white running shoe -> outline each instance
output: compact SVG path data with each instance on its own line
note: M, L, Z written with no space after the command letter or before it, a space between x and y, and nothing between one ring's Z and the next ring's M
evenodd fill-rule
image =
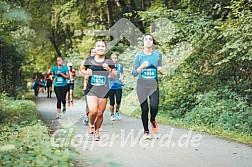
M115 113L116 119L119 119L120 121L121 117L121 114L118 112Z
M115 115L111 115L111 121L115 121Z
M150 136L149 132L144 132L143 139L146 140L151 140L151 136Z

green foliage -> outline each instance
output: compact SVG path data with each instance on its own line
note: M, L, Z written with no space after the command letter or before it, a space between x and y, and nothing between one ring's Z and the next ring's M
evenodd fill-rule
M25 24L29 21L29 15L24 9L19 7L20 6L11 5L7 3L1 2L0 5L0 17L2 18L0 22L0 35L1 33L0 42L0 48L1 52L0 57L1 62L0 63L0 93L4 92L4 91L8 93L8 95L16 97L18 88L23 87L24 79L22 75L22 71L21 68L22 64L26 61L26 49L32 44L29 42L29 38L34 32L29 29Z
M50 142L50 137L47 131L47 127L40 122L35 123L24 126L16 125L17 126L1 125L0 131L1 135L0 140L0 165L3 166L74 166L74 158L76 158L76 153L70 148L57 148L52 146Z
M77 76L74 85L75 83L74 87L74 91L73 94L74 92L74 97L76 98L80 98L79 99L83 97L84 95L83 86L84 88L84 78L81 76Z
M209 14L209 9L203 10L202 6L196 9L201 9L196 13L191 10L173 10L162 7L138 12L146 26L160 18L165 18L171 20L170 28L162 29L161 24L156 24L155 30L154 34L158 42L158 47L163 53L165 75L160 77L159 87L160 89L160 119L168 119L172 122L178 122L189 127L195 126L210 128L225 134L230 132L245 135L251 136L251 93L251 49L252 45L251 40L251 12L243 1L234 3L229 7L227 2L221 1L220 8L216 6L219 10L225 5L229 10L229 17L219 16L214 17L216 13ZM212 1L202 2L200 4L215 6L216 2ZM182 42L184 41L190 44L183 48ZM181 57L183 61L175 65ZM169 32L172 26L173 33ZM140 113L136 109L134 113ZM217 14L222 14L222 10Z
M31 122L38 119L39 116L37 111L35 103L33 101L21 100L15 100L11 99L4 94L1 94L0 101L1 101L0 106L0 111L1 109L0 115L0 119L1 117L0 123L16 123L16 124L20 123L24 121Z
M252 135L252 122L251 118L252 114L252 108L247 105L246 99L241 97L234 92L227 89L223 89L221 90L211 91L202 95L198 95L197 100L198 105L189 112L187 112L183 120L188 124L201 126L205 126L221 128L225 130L237 132L244 134Z
M26 89L28 90L20 90L16 98L18 100L34 100L34 91L33 90L31 91L30 92L31 88L30 86L29 88Z
M76 152L71 148L67 147L62 148L60 147L52 147L50 136L49 136L47 127L40 121L38 121L38 112L35 104L33 101L21 100L14 100L8 97L3 93L0 97L0 139L0 166L74 166L74 160L78 156Z
M59 54L65 57L65 63L72 62L77 70L82 60L88 56L88 51L92 46L95 37L89 36L85 33L75 37L73 31L78 30L86 32L94 30L108 30L110 25L125 16L143 32L152 32L157 42L156 46L163 54L163 68L166 75L160 76L160 114L176 120L183 120L190 113L200 107L203 102L198 100L198 95L206 96L214 90L228 86L223 90L229 90L243 98L244 103L252 104L252 90L251 86L252 76L252 59L251 54L252 42L251 12L252 0L223 0L219 1L213 0L200 1L194 0L164 1L166 0L131 1L127 4L123 1L107 1L103 0L95 1L74 0L68 1L14 1L10 3L0 3L0 48L1 52L0 73L0 92L5 92L9 95L23 97L18 95L25 90L26 84L36 73L44 73L55 64L55 55ZM134 94L136 79L132 77L131 72L134 55L141 50L141 42L136 48L128 48L128 41L122 40L108 55L112 52L119 52L119 60L124 66L126 76L124 83L124 96L130 95L132 100L136 101ZM243 118L244 111L238 110L234 113L224 112L222 121L232 127L234 123L233 116ZM207 120L210 124L216 121L215 115L220 116L221 112L201 106L206 116L209 110L213 110L215 114ZM76 82L76 97L82 97L82 81L81 76ZM228 97L220 96L217 103L226 106L226 102L235 102ZM152 22L157 23L150 28ZM232 118L227 120L227 115ZM107 2L110 2L110 9ZM242 108L243 104L237 107ZM222 123L218 122L218 127Z
M160 80L159 87L160 85L160 112L165 114L173 119L179 119L183 118L184 114L192 109L196 105L195 101L196 101L195 95L196 89L196 84L198 84L194 82L190 82L190 80L185 74L184 76L176 77L171 76L171 77L170 81L166 76L163 76Z

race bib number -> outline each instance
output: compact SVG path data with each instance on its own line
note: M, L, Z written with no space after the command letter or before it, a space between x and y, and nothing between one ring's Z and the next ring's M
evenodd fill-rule
M57 77L56 80L57 83L63 83L63 77Z
M142 77L148 79L154 79L157 75L157 70L154 68L150 68L148 69L143 69L141 73Z
M94 75L91 77L91 84L96 86L105 85L106 83L106 76Z

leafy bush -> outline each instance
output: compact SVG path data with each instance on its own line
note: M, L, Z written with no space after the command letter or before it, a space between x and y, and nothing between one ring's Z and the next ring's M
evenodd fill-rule
M34 100L34 91L32 90L33 91L28 91L24 93L20 94L22 93L18 93L17 98L15 99L20 100Z
M195 83L188 80L187 76L178 75L176 76L172 76L171 79L167 78L160 78L161 82L159 82L160 98L160 110L161 114L165 114L169 117L173 119L182 119L186 112L187 112L193 109L196 104L195 103L196 99L194 94L195 90Z
M24 121L30 122L34 120L37 120L39 115L38 114L35 103L33 101L27 100L15 100L8 98L5 94L1 94L0 101L0 123L16 123L16 124L20 123Z
M83 89L84 79L82 76L77 76L79 77L76 77L74 88L73 95L74 93L74 98L78 98L78 99L83 97L84 95Z
M17 125L11 127L6 125L7 126L1 126L0 131L1 135L0 136L0 166L74 166L74 162L73 157L74 151L69 148L60 148L52 147L50 143L50 138L47 132L47 127L42 124L40 121L35 124L31 124L27 126L23 126Z
M222 129L229 130L246 134L252 135L252 122L251 118L252 114L252 108L247 105L246 99L239 96L235 93L227 89L211 91L198 97L197 101L198 105L190 112L186 113L186 114L183 120L188 124L192 124L208 126L213 127L221 127Z
M69 147L62 148L58 147L53 147L50 143L50 138L47 127L40 121L37 119L39 118L35 103L30 100L14 100L6 96L6 94L1 94L0 99L0 116L1 120L0 125L0 166L74 166L74 158L76 158L77 153L73 152L75 151Z

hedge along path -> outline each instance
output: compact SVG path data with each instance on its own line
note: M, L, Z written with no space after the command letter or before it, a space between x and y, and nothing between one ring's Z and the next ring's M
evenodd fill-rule
M36 102L41 118L47 125L51 132L51 143L54 147L60 144L73 146L84 158L84 165L81 158L77 164L77 166L95 166L99 167L104 166L142 166L161 166L202 167L221 167L225 166L232 167L245 167L252 166L252 148L249 146L196 132L193 131L160 124L160 134L151 140L143 141L142 136L143 134L141 120L122 114L122 120L110 121L110 112L105 110L104 117L101 133L101 140L97 142L93 140L86 132L88 127L83 125L82 120L84 115L85 101L81 99L75 102L75 105L67 108L67 113L63 115L60 120L55 121L56 111L56 99L54 93L52 99L47 99L45 95L40 95ZM63 141L56 143L57 137ZM77 121L73 121L73 118L79 119ZM123 109L128 108L124 106Z

